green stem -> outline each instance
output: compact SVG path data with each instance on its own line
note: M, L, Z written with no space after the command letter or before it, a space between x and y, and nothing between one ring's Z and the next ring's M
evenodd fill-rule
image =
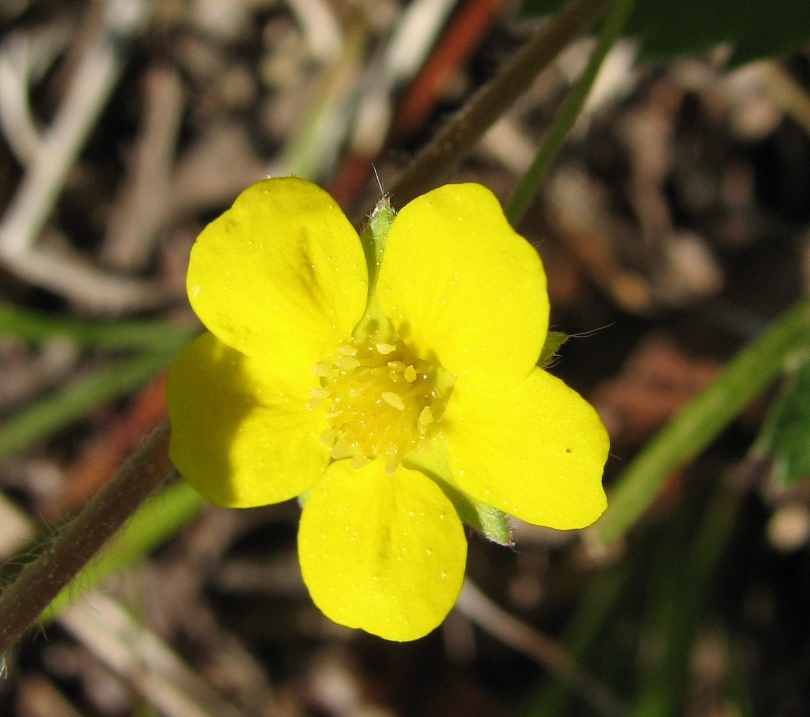
M548 131L531 165L515 189L505 208L505 214L512 226L518 226L531 200L579 114L588 96L606 55L618 37L635 0L615 0L607 16L597 44L590 57L586 67L569 94Z
M594 527L598 540L607 545L620 538L653 501L665 479L672 469L696 455L769 383L777 377L790 355L808 342L810 335L810 299L804 298L783 314L757 339L734 358L715 380L700 393L648 443L625 469L609 496L609 508Z
M401 207L414 198L439 185L451 172L484 133L514 102L532 83L536 77L565 47L597 18L612 0L571 0L554 18L547 22L533 38L485 85L468 102L432 139L419 153L405 170L396 178L389 192L397 206Z
M49 544L45 545L37 557L23 568L19 575L0 595L0 657L4 656L43 612L50 603L100 549L121 527L154 490L173 474L174 469L168 457L169 427L165 423L151 435L76 517L63 528Z

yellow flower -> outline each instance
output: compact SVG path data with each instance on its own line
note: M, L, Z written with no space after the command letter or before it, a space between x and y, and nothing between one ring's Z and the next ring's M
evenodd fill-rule
M302 575L315 603L331 620L394 640L414 640L435 628L452 608L462 584L467 551L462 519L497 541L510 541L503 511L534 524L569 530L591 524L607 506L600 479L608 448L607 434L592 407L562 382L536 366L547 332L549 310L544 269L533 247L510 228L495 197L479 184L449 185L423 195L394 215L386 199L379 203L362 241L329 194L298 178L276 178L255 183L201 233L192 250L187 281L189 301L208 330L185 349L170 371L166 397L172 426L171 457L181 474L208 499L222 506L247 507L303 497L298 543Z

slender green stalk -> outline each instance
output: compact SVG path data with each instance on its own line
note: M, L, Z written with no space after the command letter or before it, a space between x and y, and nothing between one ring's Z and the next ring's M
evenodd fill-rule
M577 118L588 96L606 55L618 37L633 6L635 0L615 0L608 13L597 44L590 57L586 67L569 94L550 127L531 165L515 189L505 207L505 215L513 226L518 225L552 162Z
M635 680L637 691L632 706L625 711L626 717L644 717L683 714L690 663L699 626L705 618L705 599L733 531L741 494L731 493L723 484L710 487L709 493L687 501L682 508L683 515L670 530L665 542L655 554L650 581L646 591L647 599L642 627L642 640L661 647L655 659L644 661Z
M40 616L44 610L106 542L114 535L136 510L174 471L168 456L169 427L166 423L151 435L76 517L63 528L35 559L24 567L17 578L0 593L0 657L5 656L15 643Z
M81 377L53 394L24 409L7 419L0 430L0 459L24 449L73 421L85 415L94 408L121 395L145 382L167 365L180 347L170 352L158 351L146 352L102 368L91 374Z
M617 484L609 495L609 508L594 527L598 539L606 545L619 538L651 504L670 471L702 450L764 387L778 376L790 355L810 341L810 299L804 298L783 314L757 339L735 357L714 381L701 392L642 449L620 476Z
M200 329L173 324L167 321L149 320L123 321L91 321L47 314L18 307L11 304L0 302L0 334L14 337L22 341L35 343L60 338L70 339L82 345L100 348L118 349L169 350L178 351L198 333Z
M570 0L556 16L544 25L534 37L508 61L489 83L485 84L470 100L431 140L400 175L396 177L390 190L393 201L400 207L412 199L441 184L489 127L497 120L532 83L538 74L576 37L600 15L612 0Z

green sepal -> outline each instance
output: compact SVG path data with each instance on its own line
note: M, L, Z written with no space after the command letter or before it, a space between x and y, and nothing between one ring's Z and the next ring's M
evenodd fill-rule
M490 505L477 501L459 489L454 483L448 459L446 444L438 434L424 442L420 450L411 451L403 460L403 464L406 468L418 470L436 482L454 506L460 519L487 539L500 545L509 546L513 545L511 526L505 513Z
M360 237L367 264L369 277L367 306L364 315L353 331L353 337L360 342L378 341L389 342L393 340L394 330L387 318L379 307L376 294L376 282L383 256L387 234L396 214L385 194L377 203L368 221L361 232Z
M756 454L772 457L771 479L781 487L790 487L803 478L810 477L810 383L810 347L803 352L797 363L787 372L781 389L770 409L754 448Z
M387 235L396 213L387 196L383 196L377 203L361 233L360 237L367 263L369 274L369 283L370 287L376 284L376 280L384 251Z
M506 514L493 506L475 500L439 477L427 473L440 487L453 504L461 520L490 541L505 546L513 546L511 525Z
M472 527L477 532L490 541L503 546L512 546L513 542L511 525L506 514L493 506L474 500L468 496L457 491L453 488L442 486L454 505L462 521Z
M547 368L552 362L559 348L568 340L569 336L565 332L552 331L548 331L537 365L542 368Z

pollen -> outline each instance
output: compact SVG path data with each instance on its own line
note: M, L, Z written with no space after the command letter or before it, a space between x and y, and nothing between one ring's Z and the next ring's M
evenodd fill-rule
M419 449L432 432L438 430L451 387L447 383L437 380L440 368L414 355L400 340L395 343L374 343L344 344L337 346L334 356L315 365L312 372L319 382L310 392L308 407L312 410L325 408L327 425L320 436L321 444L327 446L333 459L351 458L350 466L358 468L379 457L386 460L386 474L392 475L406 453L413 449Z

